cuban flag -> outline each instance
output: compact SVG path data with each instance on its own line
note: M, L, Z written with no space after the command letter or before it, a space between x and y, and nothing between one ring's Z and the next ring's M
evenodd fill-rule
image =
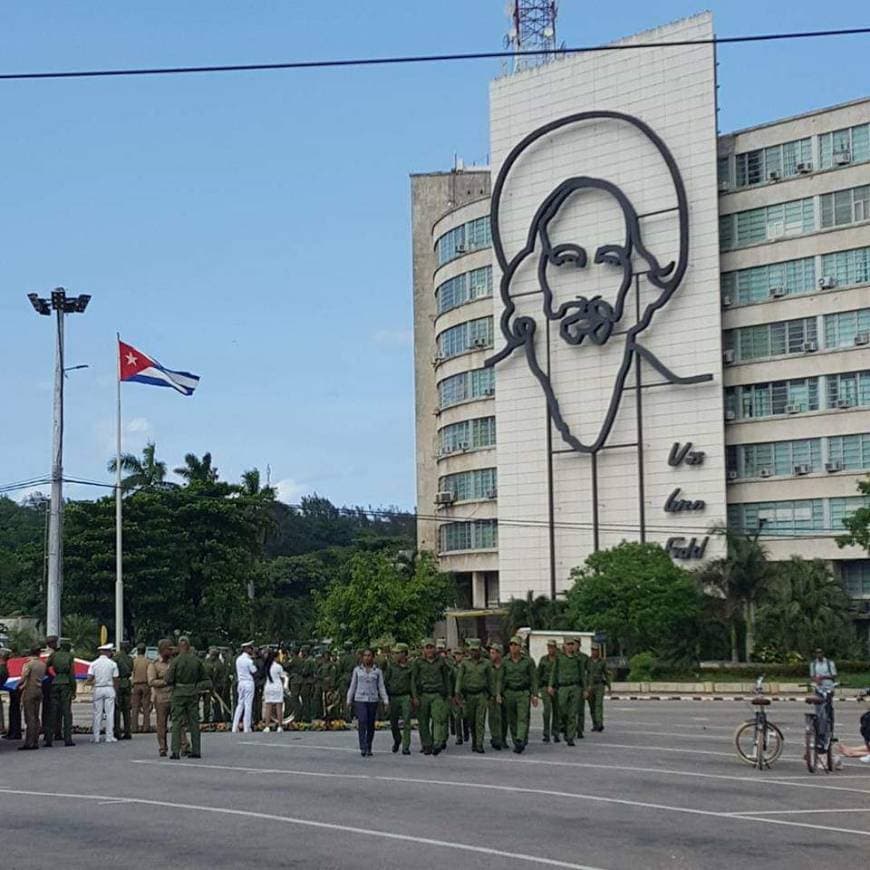
M119 364L120 380L124 382L135 382L164 387L170 387L186 396L192 395L200 380L199 376L187 372L171 370L163 366L157 361L118 339L119 349Z

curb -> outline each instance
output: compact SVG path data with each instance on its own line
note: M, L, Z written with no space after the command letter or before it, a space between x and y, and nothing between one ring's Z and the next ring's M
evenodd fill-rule
M738 701L744 702L752 700L753 695L715 695L711 696L703 695L624 695L612 694L608 700L629 701ZM803 702L806 696L768 696L772 702ZM864 699L848 696L834 699L838 702L848 701L859 702Z

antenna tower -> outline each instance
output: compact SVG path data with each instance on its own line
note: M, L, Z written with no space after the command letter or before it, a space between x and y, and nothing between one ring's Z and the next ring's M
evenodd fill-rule
M506 11L511 20L511 27L505 38L505 46L516 52L513 62L513 72L547 63L554 59L556 48L556 28L557 6L556 0L510 0ZM534 55L523 55L519 53L524 51L539 51L543 53Z

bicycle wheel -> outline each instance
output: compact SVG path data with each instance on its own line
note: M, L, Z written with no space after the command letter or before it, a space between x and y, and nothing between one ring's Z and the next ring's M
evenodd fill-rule
M753 719L742 724L736 729L734 737L735 746L740 759L746 763L754 766L757 765L756 728L756 724Z
M816 765L818 756L817 751L815 730L808 727L806 731L805 740L806 751L804 757L808 771L813 774L816 772Z
M763 766L769 768L780 756L782 752L784 744L784 737L780 729L774 724L767 722L765 738L763 742Z

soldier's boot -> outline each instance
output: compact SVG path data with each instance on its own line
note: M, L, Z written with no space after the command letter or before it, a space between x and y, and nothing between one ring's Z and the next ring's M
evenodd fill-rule
M397 753L400 747L401 743L401 739L399 738L394 738L393 746L392 747L392 751L393 753Z

